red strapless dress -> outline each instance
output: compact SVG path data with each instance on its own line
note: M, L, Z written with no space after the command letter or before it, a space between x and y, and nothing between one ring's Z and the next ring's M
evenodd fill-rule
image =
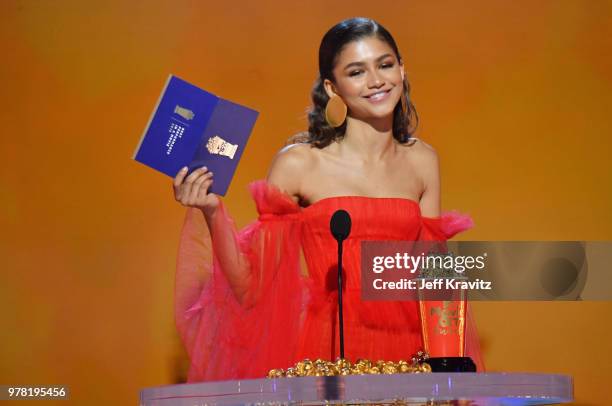
M350 212L353 230L344 244L343 264L346 277L344 289L345 356L354 361L358 358L393 360L408 359L423 347L416 302L365 302L360 299L360 242L364 240L444 240L472 226L471 218L448 212L438 218L421 217L418 203L410 199L349 196L325 198L306 208L299 207L290 197L261 180L249 185L259 213L258 220L237 233L232 222L222 206L213 226L214 243L210 238L203 216L197 209L188 210L182 234L177 266L176 285L176 324L190 357L189 382L212 380L264 377L271 368L287 368L303 358L334 360L339 354L337 310L337 246L329 230L329 221L334 211L341 208ZM238 303L225 277L225 273L214 254L227 249L244 256L245 270L251 273L250 286L243 302ZM466 337L467 353L476 363L480 372L483 368L474 324L469 319ZM300 261L301 251L305 261Z

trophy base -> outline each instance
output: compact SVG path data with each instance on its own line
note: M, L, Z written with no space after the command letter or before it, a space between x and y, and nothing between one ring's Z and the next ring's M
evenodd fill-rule
M472 359L468 357L436 357L427 359L424 361L431 366L432 372L476 372L476 366Z

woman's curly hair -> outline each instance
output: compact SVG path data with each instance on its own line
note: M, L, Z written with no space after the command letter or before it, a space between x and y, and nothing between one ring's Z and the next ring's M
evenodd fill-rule
M333 69L342 50L347 44L364 38L373 36L387 43L393 50L398 60L402 61L398 48L391 34L381 25L372 19L359 17L345 20L332 27L324 36L319 49L319 76L315 82L311 93L312 105L308 113L309 128L307 133L302 133L292 137L291 142L307 142L318 148L322 148L343 137L346 130L346 121L340 126L335 128L330 126L325 119L325 109L329 98L323 86L323 80L328 79L334 82ZM399 143L407 143L416 129L418 122L418 116L414 106L410 99L410 86L407 79L405 79L403 93L406 103L406 113L402 109L401 98L395 107L393 115L393 136Z

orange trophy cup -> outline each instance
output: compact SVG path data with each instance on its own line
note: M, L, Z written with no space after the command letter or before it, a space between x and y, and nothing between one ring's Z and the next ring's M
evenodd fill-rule
M468 279L464 277L417 278L418 284L419 310L424 348L429 357L427 361L431 366L433 372L476 372L476 367L471 358L465 356L465 343L467 296L467 290L457 287L456 282Z

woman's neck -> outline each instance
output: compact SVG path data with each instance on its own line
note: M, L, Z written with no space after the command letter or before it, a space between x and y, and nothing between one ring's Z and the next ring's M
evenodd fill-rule
M393 138L392 123L388 119L382 120L378 123L374 122L367 122L347 117L347 125L345 134L338 146L338 151L353 160L356 160L364 164L375 163L385 159L389 154L394 152L396 147L395 139Z

